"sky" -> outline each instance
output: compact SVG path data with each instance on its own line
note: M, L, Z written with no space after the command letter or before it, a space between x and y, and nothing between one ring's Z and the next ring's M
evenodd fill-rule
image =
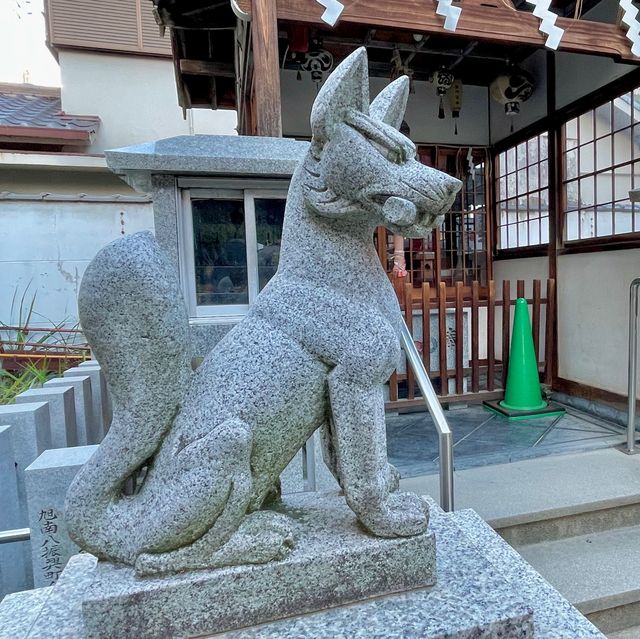
M0 82L20 83L25 82L45 86L60 86L60 75L57 63L45 44L45 26L43 14L43 0L0 0Z

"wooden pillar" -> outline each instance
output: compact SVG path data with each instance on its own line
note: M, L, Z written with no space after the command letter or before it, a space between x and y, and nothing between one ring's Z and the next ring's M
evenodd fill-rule
M564 200L563 187L562 123L555 115L556 111L556 54L550 50L547 54L546 70L547 74L547 121L549 122L548 135L549 208L548 278L554 281L554 285L551 290L554 299L547 302L552 305L554 312L552 316L554 324L551 332L547 329L548 339L552 339L552 348L548 350L552 365L546 364L546 370L551 372L545 375L545 383L552 385L558 376L559 359L558 348L558 302L557 298L558 252L562 245Z
M253 103L255 112L256 130L258 136L282 137L280 78L280 70L278 46L278 28L277 23L276 0L252 0L252 11L251 28L253 48L253 74L254 80Z

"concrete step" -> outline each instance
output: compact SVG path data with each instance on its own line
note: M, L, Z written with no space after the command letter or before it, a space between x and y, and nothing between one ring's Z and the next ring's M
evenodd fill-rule
M640 639L640 626L635 626L627 629L607 634L608 639Z
M552 456L455 472L455 509L472 508L511 544L517 546L602 531L612 528L640 525L640 456L628 456L615 449L605 449L591 452ZM401 488L422 494L439 495L438 475L430 475L401 480Z
M513 547L573 604L599 628L617 639L640 638L640 487L640 456L628 456L615 449L606 449L591 452L561 455L466 470L455 473L455 509L473 508ZM434 495L439 495L438 477L433 475L404 480L400 483L403 489Z
M640 623L640 553L638 549L640 542L640 525L522 546L517 547L518 552L574 605L604 632L623 629Z

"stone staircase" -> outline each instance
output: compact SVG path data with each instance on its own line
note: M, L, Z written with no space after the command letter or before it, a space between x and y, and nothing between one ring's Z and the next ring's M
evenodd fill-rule
M473 508L517 551L610 639L640 639L640 456L627 456L613 448L585 453L547 457L456 472L456 509ZM402 488L437 496L437 475L403 480Z

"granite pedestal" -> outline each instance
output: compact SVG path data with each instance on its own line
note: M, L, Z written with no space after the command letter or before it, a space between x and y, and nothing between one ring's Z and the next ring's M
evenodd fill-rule
M77 431L74 394L73 388L67 387L47 387L27 390L16 397L16 404L46 401L49 405L51 434L51 445L54 449L77 445Z
M0 426L0 530L20 528L20 512L17 491L17 486L13 446L11 434L11 426ZM0 599L7 594L29 587L30 577L30 570L28 570L28 555L25 551L25 542L20 543L0 544Z
M214 629L204 636L249 639L362 639L531 639L605 639L603 635L571 605L471 510L446 514L430 501L431 518L430 529L437 536L437 582L435 586L384 596L308 614L299 614L274 622L220 634ZM87 553L73 556L55 587L10 595L0 606L0 637L15 639L87 639L83 616L83 601L96 595L96 559ZM164 617L180 613L181 601L168 598ZM167 623L163 637L167 639L187 638L189 633L178 633ZM115 614L108 621L104 636L120 637L111 624L120 616ZM248 626L254 622L248 609L244 609L243 623ZM281 584L274 580L266 589L281 592ZM225 601L209 600L209 606L226 605ZM142 639L152 636L143 632L136 637Z
M108 429L112 417L110 404L106 382L104 375L100 367L95 362L95 360L90 360L92 366L84 365L66 370L63 374L63 378L78 377L88 376L91 380L93 411L97 429L99 441L101 441Z
M91 384L91 378L87 375L83 376L62 378L54 378L48 381L44 385L45 388L52 387L72 387L74 391L75 410L77 430L77 443L81 446L99 443L99 437L93 411Z
M31 530L31 549L34 583L36 587L49 586L56 582L69 558L80 550L69 537L64 519L64 503L68 487L79 470L96 450L98 446L86 446L63 449L47 450L26 469L26 480L29 526Z
M43 451L52 447L51 440L49 404L45 402L36 402L32 403L0 405L0 424L9 424L13 449L16 473L18 499L20 510L20 527L28 526L27 504L25 482L25 470Z
M238 566L210 571L201 571L161 578L137 578L131 568L100 562L95 569L93 582L85 594L83 609L86 637L96 639L117 636L123 639L138 637L153 638L197 636L215 630L227 630L326 608L371 597L432 585L435 581L435 541L432 533L401 539L380 539L364 533L342 497L299 494L285 499L277 510L294 518L297 529L297 546L285 560L264 564Z
M91 360L86 360L78 364L78 367L85 367L89 366L90 367L99 366L99 363L94 359L89 359Z

